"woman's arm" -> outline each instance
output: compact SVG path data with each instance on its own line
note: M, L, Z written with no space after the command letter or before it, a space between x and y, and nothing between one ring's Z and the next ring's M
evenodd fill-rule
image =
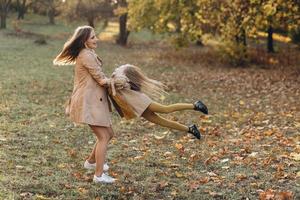
M96 59L94 55L89 52L85 52L87 51L83 52L79 55L79 56L84 66L95 80L98 84L102 86L107 87L110 85L110 79L106 77L101 67L96 61Z

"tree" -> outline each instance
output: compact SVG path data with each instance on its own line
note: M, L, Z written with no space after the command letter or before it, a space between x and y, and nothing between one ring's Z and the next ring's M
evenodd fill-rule
M96 20L102 19L107 20L108 17L112 17L113 15L113 9L111 4L109 0L79 0L75 1L67 1L67 9L68 7L67 13L67 17L72 20L77 19L86 19L89 25L95 28L95 24Z
M25 15L27 9L28 1L26 0L18 0L16 1L17 5L16 5L17 7L18 15L17 19L19 20L20 19L24 19L24 15Z
M127 44L128 37L130 32L127 28L127 24L128 10L128 4L126 0L118 0L117 3L117 9L115 9L115 14L117 14L119 18L119 33L118 37L116 41L117 44L124 46Z
M11 0L0 0L0 21L1 19L0 25L0 29L5 29L6 27L6 22L7 14L8 14L11 3Z
M150 30L154 33L167 34L176 45L181 46L187 45L191 41L197 41L201 38L202 32L201 26L201 22L198 17L198 13L200 9L201 2L199 1L166 0L146 0L144 1L134 0L129 1L128 11L130 28L137 31L146 28Z
M35 0L35 6L37 7L41 7L45 9L46 9L47 15L49 20L49 24L55 25L55 17L61 14L61 9L64 4L64 1L60 0Z
M268 35L267 40L267 47L269 53L274 52L274 47L273 34L276 29L280 29L286 32L296 29L299 19L299 3L297 6L297 0L253 0L261 4L258 14L256 18L256 25L259 29L263 29L267 30Z

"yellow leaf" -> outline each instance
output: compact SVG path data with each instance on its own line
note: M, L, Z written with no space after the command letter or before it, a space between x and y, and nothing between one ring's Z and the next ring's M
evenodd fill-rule
M172 196L176 196L177 194L177 190L176 192L175 190L171 192L171 194Z
M56 166L61 169L62 169L66 167L67 166L63 163L60 164Z
M81 194L85 194L89 191L87 189L83 188L78 188L78 190Z
M212 120L203 120L200 122L205 123L209 124L212 123Z
M296 175L296 177L300 177L300 171L298 171Z
M183 148L183 145L179 143L177 143L176 142L175 147L179 150Z
M39 200L49 200L51 199L42 195L36 195L36 199Z
M236 112L235 111L232 115L232 117L237 118L241 117L240 116L240 113Z
M168 157L172 155L172 153L167 151L167 152L164 153L164 156Z
M154 138L158 140L161 140L165 138L165 135L162 136L154 135Z
M245 102L241 100L239 102L240 105L245 105Z
M290 155L292 158L293 159L297 161L300 161L300 154L295 153L291 153Z
M266 136L270 136L274 134L273 130L266 130L268 131L264 131L264 133Z
M176 171L175 173L176 177L180 178L184 176L182 173Z
M164 101L166 97L163 95L161 95L160 98L161 101Z

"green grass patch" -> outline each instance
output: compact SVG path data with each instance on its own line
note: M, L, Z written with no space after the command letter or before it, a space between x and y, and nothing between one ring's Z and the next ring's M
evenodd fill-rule
M93 172L84 170L82 166L85 159L91 150L95 141L94 136L87 126L75 126L65 117L63 104L70 94L73 86L73 66L56 67L52 65L52 61L62 47L64 40L48 37L46 45L38 45L34 43L35 38L9 35L13 28L6 31L0 31L0 135L0 199L94 199L98 197L104 199L258 199L260 194L271 188L276 195L282 192L292 192L294 199L299 198L299 162L298 158L300 151L299 143L300 119L299 106L300 83L293 70L246 68L242 69L208 65L201 62L180 61L162 57L159 55L175 54L171 47L160 45L148 45L147 41L154 39L142 31L137 37L144 38L145 42L125 48L101 41L97 52L104 61L104 71L108 76L119 64L130 63L139 66L151 77L159 80L167 85L169 94L161 103L168 104L180 102L193 102L199 99L203 100L209 108L210 116L204 116L194 111L186 111L162 116L189 125L194 123L201 127L204 136L202 141L196 141L189 135L154 125L142 119L127 121L121 120L114 111L113 116L113 125L116 135L109 147L107 159L111 167L109 173L118 179L117 183L110 185L97 185L92 182ZM54 26L46 25L46 18L28 18L22 24L23 29L46 35L72 33L75 26L69 26L60 21ZM180 50L176 53L188 55L189 49ZM193 49L193 55L202 54L203 50Z

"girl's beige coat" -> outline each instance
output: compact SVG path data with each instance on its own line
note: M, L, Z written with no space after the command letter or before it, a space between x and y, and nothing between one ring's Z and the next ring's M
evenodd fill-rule
M111 108L110 103L108 99L107 88L103 86L101 86L100 81L106 77L102 69L102 63L93 50L83 49L79 54L76 60L74 80L74 86L73 91L66 108L66 112L69 116L72 121L76 123L84 123L92 125L103 126L107 127L111 126Z

